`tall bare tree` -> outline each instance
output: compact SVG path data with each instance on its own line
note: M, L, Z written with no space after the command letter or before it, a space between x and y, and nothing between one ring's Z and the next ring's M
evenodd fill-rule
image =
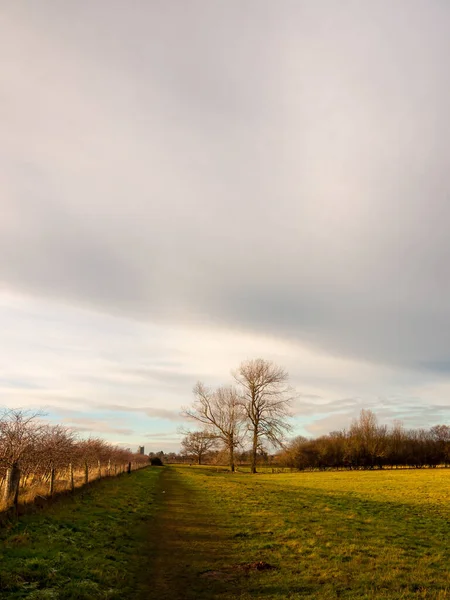
M209 450L212 450L217 443L217 439L214 434L206 430L200 431L187 432L181 443L183 450L188 456L192 456L200 466L203 459Z
M374 467L382 458L385 455L387 446L387 427L384 425L379 425L376 415L370 410L366 409L362 409L358 419L354 419L351 425L349 433L351 443L353 447L353 452L357 459L358 465Z
M234 452L240 443L244 415L242 404L236 391L233 387L229 386L220 387L215 390L211 390L202 383L198 381L193 390L195 398L190 408L183 409L183 415L198 422L203 424L206 428L214 437L222 442L228 451L229 457L230 468L233 473L235 469Z
M237 383L242 405L245 412L252 443L251 460L251 472L256 474L256 462L258 449L261 443L262 439L266 439L275 446L280 446L285 435L291 428L287 420L290 415L289 411L293 398L293 391L288 384L288 374L285 370L271 362L259 358L243 362L233 374Z

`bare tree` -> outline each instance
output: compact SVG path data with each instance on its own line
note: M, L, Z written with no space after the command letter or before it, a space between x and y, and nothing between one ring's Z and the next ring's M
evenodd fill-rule
M181 443L182 448L187 455L193 457L200 466L204 457L208 451L214 448L217 443L217 439L214 434L206 430L201 431L187 432Z
M235 389L231 386L225 387L221 387L214 391L208 388L203 383L199 382L194 387L193 391L195 398L191 407L183 409L183 415L198 422L203 424L212 436L223 443L229 454L229 458L230 468L233 473L235 469L234 453L241 440L241 433L244 415L239 397Z
M355 454L358 466L367 466L373 468L377 463L381 465L381 459L385 456L387 445L387 427L384 425L379 425L376 415L370 410L362 409L358 418L352 422L349 432L354 454Z
M281 446L285 435L291 428L286 419L291 416L289 410L293 399L292 390L287 384L288 374L285 370L269 361L260 358L243 362L233 374L238 386L242 405L245 412L252 443L251 460L251 472L256 474L256 462L258 449L263 437L275 446Z
M6 509L19 503L19 493L25 493L30 498L35 497L42 485L46 485L50 496L59 489L66 489L68 482L71 490L75 488L74 469L85 468L85 482L88 482L89 468L94 469L98 477L111 473L114 465L114 474L125 471L126 466L135 468L148 463L148 457L132 453L97 439L79 440L73 431L61 425L49 425L41 421L42 414L19 409L11 409L0 412L0 510Z
M39 420L43 413L38 412L33 412L20 409L5 409L0 415L0 465L3 467L10 467L16 464L21 468L24 461L31 452L37 439L41 433L44 426Z

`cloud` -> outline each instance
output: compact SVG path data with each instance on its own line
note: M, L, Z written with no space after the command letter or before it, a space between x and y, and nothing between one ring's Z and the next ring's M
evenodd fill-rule
M293 411L295 415L299 416L323 414L324 413L329 414L355 408L361 402L360 398L339 398L334 400L312 401L297 400L293 402Z
M137 381L152 382L172 387L182 387L185 389L193 386L198 378L195 374L181 372L177 369L183 368L181 363L177 363L175 367L151 366L115 370L109 377L118 377L122 376L128 380L132 379Z
M171 439L169 440L178 439L179 437L179 433L175 431L171 431L173 432L166 432L154 433L146 434L145 438L146 437L148 437L154 439Z
M300 400L302 399L315 400L321 400L322 398L322 396L315 394L311 394L301 393L301 392L296 394L296 398Z
M283 7L257 1L243 11L232 3L205 11L202 3L178 4L175 14L160 3L139 3L125 15L120 3L103 3L88 9L80 5L58 10L45 1L38 10L10 6L4 13L2 46L8 62L4 71L2 214L0 229L0 271L4 282L15 289L138 318L163 322L220 324L289 337L338 354L400 364L440 364L449 354L446 260L450 248L446 226L449 216L446 129L450 89L444 57L450 49L448 9L443 3L398 2L395 7L325 4L288 3ZM108 28L101 27L107 14Z
M54 422L73 417L84 417L108 424L109 428L133 430L127 445L140 445L147 435L151 443L153 435L164 431L165 421L181 424L180 406L191 403L191 382L199 378L212 387L230 381L230 369L245 359L261 355L285 367L291 373L290 382L295 387L297 397L293 406L295 431L304 435L306 426L328 415L347 414L348 424L361 408L370 408L383 417L388 409L411 426L430 426L445 419L445 414L430 411L433 406L445 405L450 389L450 385L443 372L438 376L427 370L406 370L386 367L317 352L305 346L274 337L250 335L246 332L213 328L167 327L102 314L15 294L0 294L0 327L2 331L0 404L11 407L31 407L43 409ZM160 440L164 448L173 448L177 441ZM113 432L100 434L114 442ZM164 377L152 379L153 372L164 373ZM150 378L140 377L142 372ZM17 382L25 383L17 388Z
M72 430L85 433L87 432L104 433L111 433L125 435L133 435L134 431L132 429L121 427L113 427L110 422L105 422L100 419L83 417L78 417L70 416L62 420L62 423L66 425Z
M145 413L148 417L178 422L184 420L179 411L171 410L162 408L145 406L141 407L137 407L117 405L102 405L102 409L107 410L125 412Z
M94 423L92 423L92 426L87 425L69 425L70 429L77 432L86 433L98 433L102 434L107 433L125 435L131 435L135 432L131 429L123 428L104 427L100 427Z
M362 3L357 1L312 3L288 0L278 6L268 0L218 3L190 2L136 2L126 11L118 0L60 5L44 0L34 7L11 3L1 11L0 52L5 59L0 78L2 89L0 172L0 325L2 333L0 402L10 405L69 406L89 412L100 406L132 407L126 411L158 421L178 421L177 406L189 403L192 384L198 378L212 385L223 383L243 358L263 355L286 366L300 395L296 408L309 418L355 408L339 399L358 398L363 405L401 407L416 397L427 406L448 396L450 341L448 201L448 142L450 83L446 58L450 51L450 8L439 0Z

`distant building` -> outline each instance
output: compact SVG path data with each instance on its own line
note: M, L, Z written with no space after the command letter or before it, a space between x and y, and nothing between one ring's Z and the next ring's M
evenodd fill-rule
M144 446L139 446L138 449L138 453L143 455L144 453Z

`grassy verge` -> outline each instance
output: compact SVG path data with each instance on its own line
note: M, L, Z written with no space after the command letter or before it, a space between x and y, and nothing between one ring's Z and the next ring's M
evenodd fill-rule
M185 578L193 580L196 573L199 598L260 598L271 599L318 598L323 599L346 598L351 599L450 598L450 576L448 568L450 557L450 471L308 473L269 475L228 474L205 468L176 468L176 478L201 507L189 543L178 543L177 559L185 565ZM217 546L212 545L210 559L196 564L188 550L202 543L202 522L207 530L207 537L218 540L225 553L221 555ZM208 581L201 584L200 570L216 569L223 588L217 592ZM242 573L237 565L264 561L275 566L274 570L260 572L252 570ZM172 567L172 575L177 578L177 568Z
M0 533L0 596L6 600L16 598L72 600L152 600L226 600L262 598L266 600L321 599L450 599L450 470L268 474L229 473L215 469L198 467L171 467L160 469L147 469L116 479L104 480L74 498L62 500L40 514L28 515ZM254 565L270 564L274 569L258 570Z
M5 600L24 598L39 600L49 599L68 600L125 599L134 597L136 587L148 560L144 555L147 539L147 524L156 511L155 496L157 492L160 469L148 468L115 478L100 481L71 498L64 498L43 512L22 517L19 521L4 525L0 531L0 597Z

